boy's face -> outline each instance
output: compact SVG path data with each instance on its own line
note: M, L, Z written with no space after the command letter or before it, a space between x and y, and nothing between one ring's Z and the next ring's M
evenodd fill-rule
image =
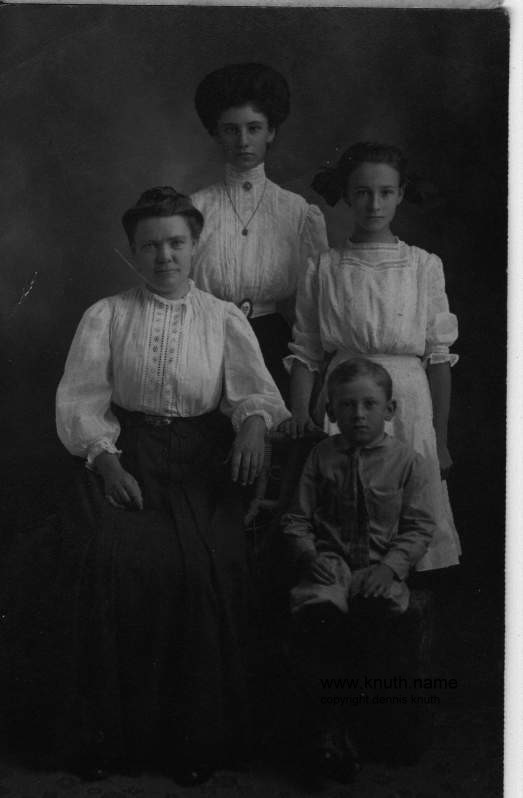
M384 435L384 423L392 418L395 408L395 400L387 400L384 390L371 377L361 376L348 382L342 383L335 387L329 403L327 409L330 420L337 423L340 431L348 442L355 446L366 446L378 440Z

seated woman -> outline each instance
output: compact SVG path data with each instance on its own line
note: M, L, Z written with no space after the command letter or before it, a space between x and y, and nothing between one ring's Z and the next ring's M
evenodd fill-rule
M236 303L249 318L260 343L265 362L285 400L287 396L289 379L281 361L288 353L287 346L292 337L288 319L293 319L295 294L299 277L305 269L309 257L315 259L328 248L324 217L320 210L299 195L283 189L267 178L264 168L265 157L289 111L289 89L285 78L270 66L256 63L228 64L207 75L198 86L195 97L196 110L203 124L221 149L225 162L225 173L222 181L198 191L191 197L207 221L194 258L194 279L197 285L221 298Z
M71 753L89 764L153 763L167 769L181 782L196 783L239 751L248 734L242 644L248 595L242 524L242 485L251 484L261 470L266 432L289 416L264 362L254 333L240 309L196 288L189 276L193 251L204 221L188 198L165 186L147 191L122 217L141 286L99 301L86 311L75 335L57 393L57 423L59 438L76 460L76 491L68 499L68 514L62 522L61 567L69 570L69 592L56 597L64 613L71 612L72 664L76 670L74 684L67 686L61 733Z

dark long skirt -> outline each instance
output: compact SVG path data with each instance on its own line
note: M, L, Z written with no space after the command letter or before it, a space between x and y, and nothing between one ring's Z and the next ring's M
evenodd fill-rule
M265 363L279 390L286 404L288 404L290 379L288 374L283 365L283 358L289 355L288 345L292 338L291 328L281 314L276 313L250 319L251 325L258 339Z
M139 480L144 500L143 511L116 510L105 501L102 480L78 461L72 462L73 481L53 525L19 536L12 552L2 595L8 696L7 726L14 739L33 747L39 745L69 759L89 752L106 761L128 760L170 764L177 759L219 762L237 742L247 740L248 725L243 649L249 595L245 560L241 497L231 482L226 458L232 442L230 423L218 413L156 427L144 423L141 415L117 410L123 429L117 445L123 450L122 465Z

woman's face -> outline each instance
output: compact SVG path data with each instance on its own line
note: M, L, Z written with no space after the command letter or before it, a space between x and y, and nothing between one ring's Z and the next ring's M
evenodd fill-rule
M274 140L275 130L270 128L266 116L251 105L247 104L243 106L230 108L223 112L218 121L215 138L222 150L226 162L239 171L244 171L254 168L265 160L267 147Z
M399 185L400 179L398 171L390 164L366 162L358 166L349 176L346 195L346 201L353 210L355 225L353 240L368 241L386 241L393 237L389 228L398 207L403 197L403 188Z
M190 228L185 218L179 214L167 217L150 217L139 221L136 230L132 249L137 269L149 289L153 292L167 299L179 299L186 294L189 286L188 281L195 242L192 237Z

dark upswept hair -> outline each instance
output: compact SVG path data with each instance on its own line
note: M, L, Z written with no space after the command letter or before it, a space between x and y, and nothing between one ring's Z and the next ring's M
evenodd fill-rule
M364 358L353 358L344 361L334 368L327 379L327 393L329 403L332 403L332 398L336 387L363 376L371 378L384 391L387 402L392 399L393 388L391 376L387 370L377 362Z
M195 95L195 107L201 122L211 135L215 135L220 115L229 109L251 104L267 117L269 129L277 129L287 118L290 108L290 96L288 84L284 77L272 67L258 63L240 63L227 65L208 74L198 85Z
M393 145L371 142L359 142L349 147L343 154L335 166L328 166L320 170L315 176L312 183L312 188L325 199L328 204L334 206L346 193L348 180L353 171L363 163L386 163L398 171L400 187L407 187L407 161L400 149Z
M122 223L131 246L133 246L136 229L139 222L143 219L154 217L167 217L176 215L183 216L187 222L193 239L199 239L204 223L204 217L187 196L178 192L170 186L163 186L149 189L142 193L135 205L128 209L122 216Z

